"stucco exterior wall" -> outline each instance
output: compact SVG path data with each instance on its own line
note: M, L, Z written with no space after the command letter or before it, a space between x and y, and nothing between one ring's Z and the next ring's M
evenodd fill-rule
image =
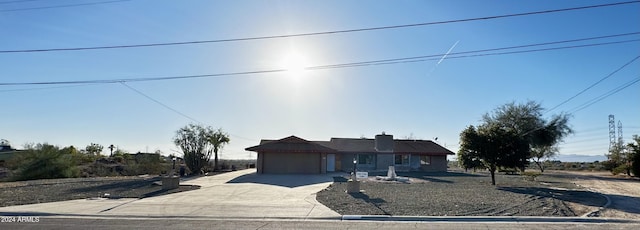
M389 166L394 166L394 154L377 154L377 158L376 167L377 170L388 170Z
M421 171L438 172L446 172L447 170L447 161L446 156L431 156L431 164L429 165L421 165ZM419 159L419 156L415 156L418 157Z

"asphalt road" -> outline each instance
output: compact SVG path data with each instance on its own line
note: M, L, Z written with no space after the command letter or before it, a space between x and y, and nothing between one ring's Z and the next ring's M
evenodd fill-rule
M239 219L204 219L154 218L138 219L104 218L95 219L87 218L68 218L40 217L37 222L22 222L0 223L0 229L68 229L72 230L81 229L149 229L159 230L166 229L286 229L405 229L542 229L546 230L561 229L640 229L640 223L627 223L623 221L607 221L585 222L576 221L562 222L536 222L488 221L477 222L473 221L450 222L438 221L426 222L404 221L351 221L329 220L269 220Z

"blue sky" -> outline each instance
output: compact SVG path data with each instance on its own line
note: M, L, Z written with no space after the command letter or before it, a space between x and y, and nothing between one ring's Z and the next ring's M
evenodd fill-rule
M312 140L327 140L332 137L371 137L384 131L399 138L411 135L421 139L434 139L453 151L457 151L459 134L466 126L479 124L482 115L505 103L535 100L547 108L554 107L640 55L640 41L608 45L501 55L446 59L394 64L161 81L130 82L126 84L182 114L170 110L121 84L39 85L0 86L0 137L19 147L28 142L43 142L63 146L74 145L82 148L90 143L111 144L129 152L162 150L166 155L179 150L171 143L176 130L194 120L230 132L231 142L222 153L223 158L256 158L243 149L257 144L260 139L275 139L293 135ZM640 3L517 17L337 34L187 45L57 52L0 53L0 83L94 80L212 74L281 69L296 61L305 66L318 66L439 54L479 50L627 33L640 32ZM82 6L12 11L6 10L97 2L101 1L48 1L42 0L0 4L0 50L19 50L140 44L240 38L322 32L463 19L602 4L604 1L282 1L138 0ZM574 113L570 123L576 132L561 145L561 154L603 155L608 147L608 114L614 114L622 122L625 141L640 133L640 83L636 83L601 101ZM637 60L596 86L546 115L575 111L577 107L640 76L640 60ZM640 39L635 35L532 48L545 48Z

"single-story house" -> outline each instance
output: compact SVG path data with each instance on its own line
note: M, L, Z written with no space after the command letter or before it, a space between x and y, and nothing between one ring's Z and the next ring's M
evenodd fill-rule
M429 140L403 140L393 139L393 136L382 133L373 139L359 138L332 138L328 141L311 141L292 136L277 140L261 140L260 144L246 149L248 151L258 152L257 165L257 174L284 174L288 173L303 174L318 174L339 171L351 172L354 168L354 162L358 171L382 171L387 170L389 166L395 166L396 171L447 171L447 155L453 155L453 152Z

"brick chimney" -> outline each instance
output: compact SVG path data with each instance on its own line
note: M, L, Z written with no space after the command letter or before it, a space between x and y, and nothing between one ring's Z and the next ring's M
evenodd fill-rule
M394 144L393 135L386 135L383 131L382 134L376 135L375 138L375 150L379 152L393 152L394 148Z

